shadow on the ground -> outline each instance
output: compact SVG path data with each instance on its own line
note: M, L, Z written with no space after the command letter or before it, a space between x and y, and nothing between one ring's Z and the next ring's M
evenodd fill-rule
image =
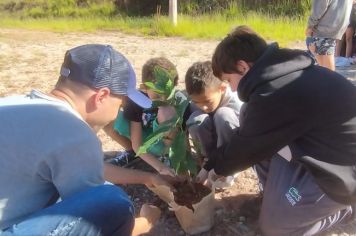
M351 79L352 80L356 80L356 65L350 65L352 66L344 67L338 67L336 68L336 72L340 73L342 75L347 78Z

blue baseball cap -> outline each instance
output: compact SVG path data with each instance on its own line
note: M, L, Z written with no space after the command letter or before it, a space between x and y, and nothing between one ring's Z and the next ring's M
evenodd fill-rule
M98 89L106 87L109 88L112 94L128 96L130 99L138 105L144 108L148 108L152 106L152 101L142 93L136 89L136 76L131 64L124 56L109 45L91 44L87 44L71 49L66 52L60 72L61 76L84 84L94 89Z

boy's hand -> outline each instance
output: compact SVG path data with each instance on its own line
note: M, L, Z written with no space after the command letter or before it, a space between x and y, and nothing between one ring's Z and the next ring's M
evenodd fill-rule
M167 166L163 163L160 161L155 157L150 154L144 154L141 158L155 169L159 174L164 175L168 175L174 177L176 176L175 171L171 168Z
M215 173L214 169L210 170L209 172L203 168L202 168L200 172L198 174L196 178L196 182L200 183L210 188L214 185L214 183L218 181L222 183L226 181L226 177L218 175Z
M227 187L232 186L234 179L235 178L231 176L227 177L219 175L216 174L213 168L208 174L208 180L206 185L211 188L213 186L216 188L223 188Z
M225 181L226 177L225 176L217 175L214 170L213 168L210 172L209 170L208 176L208 180L211 184L217 181L218 180Z
M208 178L208 174L209 172L205 169L203 167L195 178L195 182L204 184L204 183Z

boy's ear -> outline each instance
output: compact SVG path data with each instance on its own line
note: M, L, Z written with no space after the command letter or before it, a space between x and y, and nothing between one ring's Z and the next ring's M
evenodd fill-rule
M223 94L226 90L227 86L229 86L228 83L227 83L224 81L223 81L220 86L220 90Z
M249 71L250 67L250 66L246 61L242 60L238 60L235 65L237 70L240 75L244 76Z

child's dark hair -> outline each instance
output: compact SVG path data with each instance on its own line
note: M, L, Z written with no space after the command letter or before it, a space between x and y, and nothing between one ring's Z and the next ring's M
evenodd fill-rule
M189 95L196 94L200 94L206 90L208 88L215 88L221 85L222 81L215 77L213 73L211 61L207 61L203 62L197 62L192 65L187 71L185 78L185 80L186 90Z
M235 73L242 74L242 71L237 71L236 66L236 61L243 60L248 63L253 63L257 61L262 55L265 51L267 47L267 42L248 26L243 25L238 27L237 27L220 42L214 52L212 59L212 66L214 75L220 78L223 73Z
M143 66L142 71L142 81L143 83L148 82L154 82L155 78L154 71L156 67L159 67L163 69L168 71L174 75L175 75L173 79L173 84L176 86L178 83L178 73L175 65L165 57L158 57L156 58L152 58L147 61Z

